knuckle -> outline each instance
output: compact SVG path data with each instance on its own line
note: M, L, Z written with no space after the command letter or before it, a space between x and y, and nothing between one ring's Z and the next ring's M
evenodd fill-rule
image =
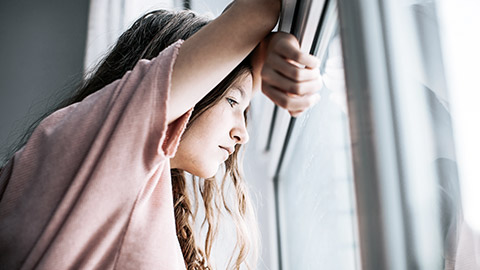
M271 84L266 83L262 83L262 92L266 94L267 96L271 98L273 97L272 92L275 90L269 85Z
M288 108L290 104L290 103L288 99L289 98L282 98L278 101L279 103L278 105L284 108Z
M293 83L289 88L290 92L297 95L300 95L302 91L302 88L300 84L298 83Z
M296 110L298 111L294 111L292 115L292 116L297 117L301 115L304 111L305 110Z
M288 43L292 43L294 44L298 42L296 37L293 34L289 33L285 33L284 37L285 41L290 42Z
M318 57L316 57L312 55L308 54L307 57L308 55L308 61L310 62L310 66L315 67L317 67L319 62L317 58Z
M261 71L261 76L263 77L267 77L268 76L266 68L263 68Z
M262 81L261 84L261 91L265 94L267 94L268 90L267 87L268 89L268 84L267 86L266 82Z
M301 60L302 56L302 52L298 50L296 50L292 52L292 60L297 61L295 62L299 62Z
M267 68L263 68L261 72L261 76L263 80L264 79L268 81L271 77L271 73L269 69Z
M271 96L270 91L271 93L271 89L269 84L265 82L262 82L261 89L262 92L269 97Z
M290 70L290 77L296 81L299 81L301 78L301 74L302 76L300 69L296 68L294 68Z

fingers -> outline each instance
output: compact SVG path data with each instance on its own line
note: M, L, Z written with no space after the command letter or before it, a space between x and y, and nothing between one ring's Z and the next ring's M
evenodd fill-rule
M297 117L301 115L304 111L289 111L289 112L291 116L296 118Z
M276 71L287 78L288 78L295 82L302 82L316 79L320 76L320 72L318 68L304 68L288 60L277 54L269 54L265 60L267 67L274 67Z
M273 41L271 50L284 58L292 60L301 65L303 65L308 68L312 68L313 69L319 67L319 62L317 58L313 56L303 52L300 50L300 46L297 40L293 35L281 32L278 32Z
M288 110L291 115L296 117L319 101L320 97L316 92L322 88L323 84L318 67L319 65L317 58L301 51L297 40L293 35L281 32L277 32L270 36L268 48L266 49L263 67L261 71L262 83L262 92L279 106Z
M263 82L289 93L297 95L310 95L321 89L322 84L318 67L317 58L301 51L299 47L296 38L289 34L279 32L273 39L273 45L269 49L261 73ZM293 59L287 57L293 57Z
M285 92L296 95L310 95L320 90L322 85L319 74L315 74L313 79L300 82L295 81L274 70L270 68L264 68L262 71L262 77L264 85L269 85L279 89Z
M277 105L288 110L292 116L299 114L307 109L311 107L315 104L320 100L320 96L318 93L307 95L301 96L297 95L293 95L283 91L269 84L262 83L262 92L273 101Z

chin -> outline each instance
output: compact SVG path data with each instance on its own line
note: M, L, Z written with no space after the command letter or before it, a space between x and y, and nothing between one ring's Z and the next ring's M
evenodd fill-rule
M206 172L201 175L196 175L199 176L201 178L208 179L206 178L211 178L216 176L218 170L218 169L214 171L216 172Z
M203 168L199 170L193 170L188 172L198 177L206 179L209 178L213 177L217 174L219 167L220 166L213 167L215 166L203 166Z

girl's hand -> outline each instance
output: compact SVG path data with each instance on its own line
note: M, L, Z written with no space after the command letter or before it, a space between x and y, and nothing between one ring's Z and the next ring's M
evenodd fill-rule
M298 41L293 35L282 32L275 32L266 37L257 48L253 57L253 62L255 77L261 76L261 86L262 92L272 100L277 105L288 110L291 116L295 117L299 116L302 112L311 107L320 100L320 96L317 92L322 88L322 83L318 66L319 62L317 58L301 51ZM260 83L257 78L256 85Z

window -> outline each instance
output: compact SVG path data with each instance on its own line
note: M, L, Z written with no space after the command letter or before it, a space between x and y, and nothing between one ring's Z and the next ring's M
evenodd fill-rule
M263 153L255 153L257 164L246 167L251 169L249 177L254 179L254 185L259 188L258 182L273 178L273 182L262 187L272 189L272 193L262 191L263 201L270 205L260 207L261 217L266 213L270 213L268 223L262 223L264 238L264 250L271 250L264 255L264 269L358 269L358 252L355 203L353 185L348 116L346 102L343 63L338 26L338 19L335 1L293 1L287 3L295 9L296 14L288 13L282 17L279 28L285 31L289 30L299 38L303 49L317 56L321 63L321 71L324 87L320 91L322 99L316 106L297 119L292 119L282 110L275 110L273 114L265 113L272 108L259 103L252 106L252 141L261 142L258 146L264 151L266 144L269 149ZM264 168L269 167L263 178L252 175L259 172L258 167L259 154L262 158ZM277 229L275 234L263 227ZM274 210L277 215L271 215ZM273 225L272 218L276 221Z
M328 43L328 48L322 58L321 72L325 85L321 91L322 101L297 120L288 145L288 153L281 170L279 181L280 224L282 241L282 269L356 269L356 214L353 191L353 178L351 166L350 144L348 123L341 53L338 32L334 31L332 37L324 36L322 41Z
M250 139L245 158L245 173L256 196L263 247L259 269L459 269L467 263L480 263L480 238L474 230L479 215L475 213L478 173L474 155L478 155L478 129L471 129L478 111L474 70L480 58L476 50L479 39L473 34L480 24L474 11L478 4L465 0L452 2L420 0L404 1L382 0L283 0L283 6L289 8L282 13L279 29L298 36L304 50L316 55L322 61L321 71L325 86L321 91L322 101L298 119L292 119L284 110L275 109L270 101L262 95L253 100L249 125ZM471 220L463 221L463 213ZM470 200L462 200L468 193Z
M357 202L361 259L363 269L460 269L470 263L468 270L480 264L473 262L478 250L473 243L478 242L478 238L463 220L457 168L458 166L453 136L455 119L451 118L449 91L460 91L446 87L449 76L445 71L441 34L438 19L437 4L444 1L407 1L339 0L338 6L344 55L349 113L352 133L352 152Z

